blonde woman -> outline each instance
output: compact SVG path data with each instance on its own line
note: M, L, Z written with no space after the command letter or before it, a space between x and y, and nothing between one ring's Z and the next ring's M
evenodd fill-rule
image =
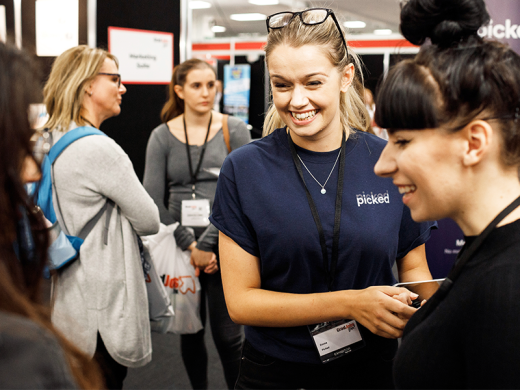
M55 298L52 318L55 325L87 354L98 362L103 372L108 388L121 388L128 367L139 367L151 361L151 344L146 290L136 234L145 235L157 233L159 226L159 217L157 208L140 183L126 154L112 139L101 135L93 135L79 139L64 150L54 164L54 177L62 218L71 235L75 235L101 210L109 199L115 202L115 208L110 217L107 244L104 244L103 233L105 222L103 218L94 227L82 245L79 259L58 272L54 286ZM80 45L63 53L54 62L49 79L44 89L44 100L49 116L48 125L54 143L64 134L79 126L99 127L104 120L119 114L122 97L126 90L118 73L117 58L103 50Z
M424 253L424 246L433 223L414 223L391 180L378 178L372 170L386 142L367 132L370 120L363 101L359 61L347 46L342 30L331 9L316 8L298 12L285 12L272 15L267 19L268 39L265 50L273 95L273 105L267 115L264 127L265 138L239 149L226 160L220 174L211 221L220 231L221 268L225 295L230 315L234 321L245 325L246 339L236 388L392 388L392 359L406 322L415 311L409 304L418 296L403 288L391 287L396 281L391 268L396 262L401 281L431 279ZM424 289L418 292L426 299L431 292Z

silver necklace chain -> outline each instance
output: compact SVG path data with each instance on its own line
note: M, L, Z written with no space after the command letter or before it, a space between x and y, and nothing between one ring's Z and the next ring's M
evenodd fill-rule
M299 155L297 153L297 156L300 161L310 175L317 183L322 189L321 190L321 194L325 194L326 192L325 187L332 174L341 154L341 147L333 167L332 168L324 184L322 185L314 176L307 167Z

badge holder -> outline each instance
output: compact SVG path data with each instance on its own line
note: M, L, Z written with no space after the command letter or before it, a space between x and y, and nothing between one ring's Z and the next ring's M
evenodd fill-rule
M365 342L362 337L356 320L338 320L308 326L309 331L313 339L322 363L327 363L361 348L365 346Z
M181 203L181 220L183 226L192 227L207 227L210 223L209 219L210 213L210 203L209 199L195 199L195 185L193 185L193 189L192 200L183 200Z

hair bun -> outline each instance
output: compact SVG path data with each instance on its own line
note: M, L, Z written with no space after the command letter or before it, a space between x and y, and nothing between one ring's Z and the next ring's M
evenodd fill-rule
M420 45L425 42L426 38L430 38L433 44L441 46L451 46L452 44L472 35L476 35L479 28L489 21L489 15L487 11L483 0L410 0L403 8L401 12L401 22L400 26L403 36L413 44Z

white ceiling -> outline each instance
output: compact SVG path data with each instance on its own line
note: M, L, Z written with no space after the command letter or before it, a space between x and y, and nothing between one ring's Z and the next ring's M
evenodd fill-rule
M212 4L212 8L192 10L193 24L200 31L201 26L213 23L217 25L226 27L227 31L223 33L214 33L215 38L243 36L250 37L266 35L265 20L257 21L240 22L231 20L229 16L236 13L260 13L268 16L274 13L288 10L297 11L310 7L323 7L333 9L340 23L350 20L363 20L367 25L362 29L350 29L349 34L370 33L379 28L392 29L394 33L398 33L400 7L398 0L280 0L278 5L259 6L251 4L246 0L204 0ZM205 32L205 36L196 35L194 42L209 38Z

